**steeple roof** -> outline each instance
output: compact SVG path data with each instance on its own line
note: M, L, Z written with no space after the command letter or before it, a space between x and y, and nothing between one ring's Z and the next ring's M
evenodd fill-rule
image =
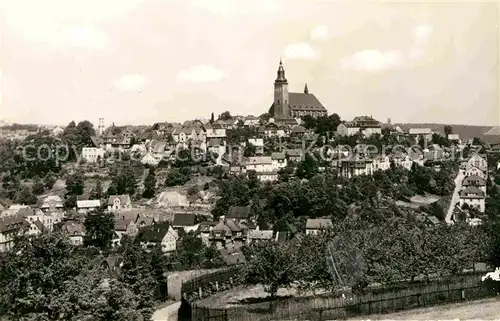
M285 70L284 70L281 58L280 59L279 65L277 73L277 80L276 78L275 82L287 82L287 80L285 76Z

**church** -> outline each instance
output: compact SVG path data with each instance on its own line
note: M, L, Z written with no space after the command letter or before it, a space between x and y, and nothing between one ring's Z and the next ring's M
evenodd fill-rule
M281 59L280 61L277 73L277 77L274 83L274 101L268 113L278 120L282 119L299 118L309 115L316 118L323 116L327 116L327 110L316 97L315 95L310 93L306 83L303 93L288 92L288 82L285 76L285 71Z

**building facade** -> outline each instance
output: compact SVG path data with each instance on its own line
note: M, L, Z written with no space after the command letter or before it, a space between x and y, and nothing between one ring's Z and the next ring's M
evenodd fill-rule
M300 118L307 115L315 117L327 116L327 110L316 97L315 95L309 92L307 84L305 84L304 93L299 93L289 92L288 86L288 82L285 76L285 72L281 59L280 61L277 73L277 77L274 83L274 101L268 113L278 120L283 119L296 118Z

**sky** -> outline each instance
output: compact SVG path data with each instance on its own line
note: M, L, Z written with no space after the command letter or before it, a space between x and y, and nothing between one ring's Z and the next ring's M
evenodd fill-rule
M310 92L316 95L330 113L336 113L348 121L358 115L368 115L385 122L389 118L394 122L431 122L479 125L500 125L500 67L499 4L494 2L452 1L445 2L372 0L21 0L3 0L1 4L0 119L12 122L54 124L65 124L86 119L97 125L99 117L107 124L151 124L155 122L203 118L229 110L232 114L259 115L268 111L273 99L273 84L281 56L291 92L302 92L306 81Z

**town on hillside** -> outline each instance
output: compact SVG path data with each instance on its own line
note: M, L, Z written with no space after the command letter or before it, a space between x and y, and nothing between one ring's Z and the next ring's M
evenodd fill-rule
M178 123L165 121L141 126L105 124L104 119L72 121L65 127L4 123L0 129L0 254L0 314L14 320L147 320L166 302L183 302L192 320L232 320L226 311L224 319L200 314L200 307L223 309L228 304L237 305L241 314L233 320L257 320L257 304L285 298L335 294L335 304L361 304L363 294L404 283L410 291L436 280L467 275L475 280L452 293L449 286L441 303L496 296L490 288L479 288L476 272L485 273L500 265L500 134L496 128L445 124L406 124L378 120L367 114L345 120L328 109L305 83L303 92L289 92L283 61L278 63L273 95L261 115L234 115L231 111ZM297 311L278 304L263 314L291 318ZM431 296L413 306L438 303Z

